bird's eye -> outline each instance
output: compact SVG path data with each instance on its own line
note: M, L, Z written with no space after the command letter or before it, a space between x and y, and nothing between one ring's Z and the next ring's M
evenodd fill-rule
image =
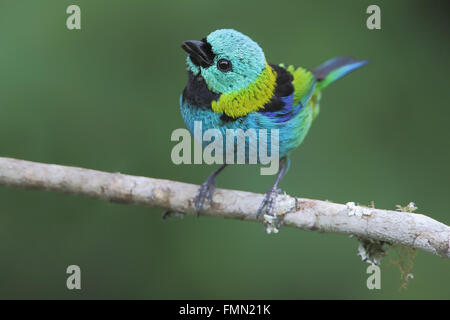
M217 62L217 66L219 70L223 72L227 72L232 70L232 65L231 61L225 59L221 59Z

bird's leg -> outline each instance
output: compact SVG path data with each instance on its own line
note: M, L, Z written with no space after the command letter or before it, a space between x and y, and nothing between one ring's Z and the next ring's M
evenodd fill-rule
M202 208L205 200L207 198L211 204L214 190L215 189L216 177L227 165L228 164L223 164L223 165L212 173L205 181L201 186L199 191L197 195L194 200L197 212L197 215L199 215Z
M270 216L270 224L276 226L277 218L274 206L275 206L277 197L281 191L278 186L283 177L286 172L287 166L287 161L286 157L282 157L279 162L279 170L275 182L272 187L272 188L267 191L261 204L258 209L257 214L258 219L265 207L266 214Z

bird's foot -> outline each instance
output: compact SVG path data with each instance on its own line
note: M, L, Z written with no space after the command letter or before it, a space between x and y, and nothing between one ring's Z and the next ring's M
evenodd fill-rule
M264 211L264 226L267 233L277 233L281 223L278 218L275 208L277 196L281 193L280 189L273 188L267 191L261 204L258 209L257 214L257 219Z
M165 220L166 220L174 218L183 218L184 216L184 214L182 213L171 211L172 210L166 210L162 216L162 219Z
M215 188L216 181L215 180L215 175L210 175L201 186L197 195L194 199L195 209L196 207L197 215L199 216L204 204L206 199L208 200L210 204L212 203L213 199L213 195Z

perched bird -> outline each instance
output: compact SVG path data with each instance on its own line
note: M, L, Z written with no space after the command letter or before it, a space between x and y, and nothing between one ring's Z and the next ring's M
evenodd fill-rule
M265 210L268 215L275 216L274 209L275 200L279 192L278 186L289 166L288 158L292 150L298 147L305 137L313 121L319 113L319 106L322 90L331 83L352 71L366 64L367 60L359 60L349 57L336 57L310 71L306 68L271 64L267 62L263 51L258 44L247 36L232 29L221 29L213 32L200 41L192 40L183 42L182 47L188 54L187 61L188 82L180 98L180 108L185 124L193 135L194 121L201 121L203 131L213 128L218 129L225 135L225 129L279 129L279 170L274 184L267 192L258 210L258 215ZM199 213L206 199L212 202L216 177L225 167L226 163L210 175L202 185L195 200L196 208Z

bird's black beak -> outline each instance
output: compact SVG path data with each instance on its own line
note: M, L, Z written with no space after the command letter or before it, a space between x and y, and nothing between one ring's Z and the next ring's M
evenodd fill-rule
M195 65L200 66L206 68L212 65L213 63L214 56L212 52L210 47L206 41L189 40L184 42L181 46L189 55L192 61Z

